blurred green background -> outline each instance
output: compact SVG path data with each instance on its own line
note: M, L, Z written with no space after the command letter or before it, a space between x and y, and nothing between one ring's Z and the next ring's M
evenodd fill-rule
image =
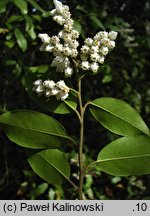
M98 75L85 77L84 88L85 100L92 99L103 96L109 96L123 99L138 110L149 127L150 123L150 63L149 59L150 43L150 0L144 0L139 1L131 0L116 0L112 1L106 0L82 0L78 1L74 0L64 0L63 3L68 5L75 21L75 27L81 34L81 42L86 37L92 37L99 31L109 31L113 30L118 32L115 49L108 55L106 61ZM44 109L33 102L26 91L25 78L29 72L38 77L47 71L52 58L48 53L40 53L41 40L37 37L38 33L48 33L50 36L58 32L59 28L51 19L48 12L53 9L53 4L52 0L0 0L0 87L0 112L3 113L7 110L20 109L29 109L44 112ZM67 182L60 186L49 185L33 173L26 160L26 156L19 147L9 141L0 127L0 199L76 199L76 194L73 189L68 187ZM85 177L84 196L87 199L150 199L150 175L141 176L119 177L111 176L100 172L98 168L90 171ZM100 149L116 137L116 136L107 131L96 122L89 113L87 113L86 120L85 146L84 151L86 159L90 161L96 158ZM63 124L70 134L78 136L78 126L75 116L64 116L51 114L55 117ZM66 149L72 168L72 181L78 181L77 170L77 159L76 150L66 145Z

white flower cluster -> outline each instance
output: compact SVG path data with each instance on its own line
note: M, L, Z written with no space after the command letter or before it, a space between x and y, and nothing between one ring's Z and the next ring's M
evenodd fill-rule
M105 59L105 56L108 54L109 50L115 47L115 40L117 36L117 32L113 31L109 32L109 33L105 31L100 31L95 35L93 39L91 38L86 38L84 42L84 44L81 48L80 57L81 60L80 65L83 70L90 70L94 72L92 73L96 73L97 72L99 68L99 64L103 64Z
M71 65L70 58L76 58L78 54L77 48L79 45L79 41L78 43L77 39L79 35L78 31L74 30L73 27L74 22L71 18L71 15L69 11L69 7L56 0L54 0L55 8L57 9L55 9L50 12L53 18L53 20L57 22L58 24L63 26L63 29L59 32L57 36L55 36L49 37L48 34L39 34L39 36L42 40L43 44L40 49L44 51L52 52L55 57L51 64L52 67L56 67L57 72L64 72L64 73L66 77L70 77L73 73L73 69Z
M68 88L63 80L61 80L56 83L52 80L47 80L43 81L39 79L40 80L37 80L33 83L34 85L33 89L40 97L43 93L48 99L51 96L56 96L57 100L64 100L68 97L69 93L69 88Z
M97 73L100 65L104 63L105 57L108 54L109 50L115 47L115 40L117 36L117 32L113 31L109 32L103 31L98 32L93 38L86 38L83 45L80 50L78 50L79 42L77 41L79 34L73 27L74 22L71 18L71 14L67 5L63 5L59 0L53 0L55 7L50 13L56 22L63 27L61 31L59 31L57 37L56 35L51 37L47 34L38 34L43 43L40 49L43 51L51 52L53 54L54 58L51 64L52 67L56 67L56 71L64 73L65 77L69 77L74 73L73 65L75 62L75 67L84 71L90 70L94 73ZM46 97L50 96L55 95L57 99L65 100L68 97L69 89L65 84L63 80L56 83L51 80L45 80L43 83L41 79L34 82L34 90L39 94L44 93Z

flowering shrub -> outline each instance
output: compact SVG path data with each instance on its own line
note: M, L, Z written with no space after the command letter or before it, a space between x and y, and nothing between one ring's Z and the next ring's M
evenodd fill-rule
M45 80L41 79L34 80L32 87L32 91L48 105L49 111L54 103L53 112L63 114L73 112L77 115L80 127L79 141L76 142L73 138L69 136L65 129L60 123L50 116L38 112L23 110L17 110L5 113L0 116L0 122L10 140L25 148L32 149L31 154L29 154L28 161L34 171L47 182L55 184L61 184L65 179L74 187L78 194L78 199L83 199L83 182L86 172L93 166L97 165L103 171L112 175L124 176L131 175L140 175L150 173L150 134L149 129L144 122L139 114L129 105L125 102L119 99L104 97L83 103L82 86L82 82L85 76L91 74L91 75L98 74L99 70L104 62L106 56L111 49L115 47L115 40L117 36L117 32L113 31L109 32L103 31L98 32L93 38L86 38L81 45L78 40L79 36L78 31L74 29L74 22L71 17L69 7L56 0L54 0L55 9L50 12L53 20L63 27L61 31L59 31L57 36L50 37L48 34L42 33L39 36L43 43L40 49L43 51L50 52L54 57L51 63L51 67L55 67L53 73L59 73L64 76L65 81L61 79L56 80L57 74L49 75L50 79L46 78ZM85 113L88 107L94 118L102 124L105 128L118 135L122 136L104 147L98 154L97 160L85 166L86 162L83 157L83 154ZM77 186L70 178L70 165L62 148L67 142L71 142L74 148L78 149L79 177L79 182ZM67 84L69 78L75 77L77 88L76 90ZM51 98L55 99L52 102Z

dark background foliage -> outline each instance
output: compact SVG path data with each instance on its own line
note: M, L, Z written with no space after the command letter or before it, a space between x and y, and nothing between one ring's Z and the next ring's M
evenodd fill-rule
M139 111L149 127L150 117L150 65L149 60L150 38L150 2L147 0L136 1L132 0L117 0L113 1L105 0L98 1L94 0L90 1L84 0L79 1L73 0L64 0L63 3L69 5L72 15L75 20L75 27L81 32L81 43L86 36L94 36L95 33L101 30L111 31L112 30L118 31L118 37L116 43L116 47L108 57L99 74L94 76L89 76L85 78L83 93L86 95L84 100L88 100L103 96L110 96L122 99L126 101ZM33 102L26 91L25 80L29 72L34 75L39 76L45 72L40 66L43 65L49 65L52 59L48 53L42 53L38 50L42 42L37 38L38 33L47 33L52 36L59 30L59 26L54 23L49 16L49 12L53 7L53 2L46 0L41 1L37 0L1 0L0 3L0 65L0 109L1 113L6 111L20 108L36 110L43 113L43 109ZM0 199L73 199L76 197L75 192L64 185L55 187L44 182L32 172L26 161L26 156L21 149L7 139L1 128L0 130ZM85 198L90 199L150 199L150 175L138 177L132 176L124 178L116 177L101 173L98 169L89 171L91 175L86 174L84 190ZM98 150L115 138L115 136L104 129L87 113L85 141L85 146L84 150L86 159L90 161L96 158ZM60 116L52 114L64 125L71 135L78 135L78 126L75 116ZM75 150L66 145L66 151L72 153L68 155L72 168L72 179L77 182L77 156Z

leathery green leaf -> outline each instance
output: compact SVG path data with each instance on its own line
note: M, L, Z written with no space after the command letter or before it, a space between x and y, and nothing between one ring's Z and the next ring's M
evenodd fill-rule
M150 137L143 135L137 135L139 136L123 137L118 139L105 146L100 152L97 159L96 163L100 168L103 171L112 175L119 176L139 175L150 174Z
M125 102L119 99L112 98L102 97L91 102L90 110L92 114L95 118L97 120L106 128L112 132L113 132L119 135L129 136L132 135L145 134L149 135L149 129L146 125L141 117L138 112Z
M49 150L44 150L35 154L30 157L29 157L28 161L30 165L34 171L36 173L42 178L49 183L57 184L61 184L62 183L64 179L69 179L70 173L70 166L66 158L64 153L57 149L47 149Z
M10 140L21 146L34 149L55 148L59 147L61 144L65 144L68 140L73 141L67 134L66 130L63 127L60 123L53 118L47 115L38 112L23 110L15 110L17 111L8 112L0 116L0 124L1 124Z

